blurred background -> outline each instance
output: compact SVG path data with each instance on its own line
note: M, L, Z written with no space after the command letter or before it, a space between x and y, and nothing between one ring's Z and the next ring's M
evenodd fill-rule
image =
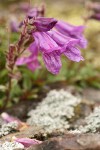
M76 62L72 62L67 59L64 57L62 58L63 66L61 70L59 75L55 76L48 72L44 66L44 64L42 70L38 70L33 73L24 66L20 67L21 77L20 82L19 80L17 85L15 81L14 83L14 88L12 92L12 96L16 100L25 90L29 91L34 89L33 93L38 89L37 87L41 88L45 85L53 83L64 83L67 85L73 85L77 87L78 89L90 87L98 89L100 89L100 21L92 20L90 20L85 24L83 17L87 14L87 10L85 8L85 0L44 0L46 1L39 0L0 0L0 85L6 85L7 81L7 72L5 68L5 52L8 48L8 43L15 43L19 37L19 33L10 33L7 29L8 25L9 27L9 22L12 17L17 18L19 22L20 21L25 17L25 11L21 10L24 5L23 9L28 9L24 6L28 4L29 4L30 1L33 6L39 6L44 3L46 10L46 16L53 17L70 23L74 25L86 25L85 33L84 34L88 41L88 45L86 49L81 51L85 59L85 61L77 63ZM3 91L1 90L0 94L0 98L2 99L4 95ZM30 97L33 96L32 94Z

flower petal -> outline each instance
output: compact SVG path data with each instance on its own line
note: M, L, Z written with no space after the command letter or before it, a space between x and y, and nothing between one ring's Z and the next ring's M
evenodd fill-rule
M38 41L40 50L45 53L51 53L53 51L61 49L60 45L59 47L58 45L47 33L43 32L37 32L33 33L33 35L35 39L35 41Z
M61 46L61 52L63 52L66 48L70 46L70 47L73 46L78 46L79 44L79 40L72 38L68 36L66 36L56 31L55 31L51 30L53 31L48 31L48 33L53 39L57 44Z
M2 119L6 122L8 123L13 122L15 122L15 120L18 124L22 122L17 118L12 116L5 112L4 111L1 115Z
M57 30L65 35L72 35L76 36L79 35L77 36L82 35L83 32L85 27L83 26L75 26L68 23L62 21L58 21L56 25L55 26L55 27Z
M33 22L33 25L35 25L37 30L37 31L41 32L45 32L50 30L54 27L57 22L57 20L53 18L37 17Z
M33 56L32 61L31 61L27 63L27 67L32 71L35 71L36 69L40 69L41 67L39 62L38 59Z
M38 140L34 139L26 138L19 138L13 137L13 141L14 140L17 142L22 144L26 147L30 147L32 145L41 144L42 142Z
M22 65L26 64L28 68L32 71L36 71L34 70L41 68L40 65L39 61L38 60L38 47L36 43L37 42L33 42L29 47L30 53L31 51L31 55L28 57L23 57L19 58L16 62L16 65Z
M86 48L87 44L87 40L84 38L83 33L83 32L85 28L85 26L74 26L69 24L62 21L58 21L56 25L55 26L56 29L63 34L71 37L79 40L79 46L83 48Z
M81 56L81 53L79 49L74 47L71 47L67 49L64 53L65 56L67 56L67 58L73 61L79 62L80 61L85 59Z
M54 52L47 54L49 53L44 53L43 56L44 62L46 66L47 70L54 74L58 74L62 65L61 63L60 56L59 52L58 51L54 51Z

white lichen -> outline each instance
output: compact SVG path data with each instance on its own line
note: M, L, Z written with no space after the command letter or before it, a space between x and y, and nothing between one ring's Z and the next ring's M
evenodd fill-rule
M78 106L80 103L80 99L74 96L68 92L62 89L63 90L57 91L58 90L53 90L48 93L46 98L44 98L42 102L39 104L35 110L31 110L28 114L29 118L27 121L28 124L33 125L35 124L38 125L42 126L45 130L45 131L50 133L51 132L55 130L58 130L62 132L70 127L69 120L75 115L74 111L77 105Z
M7 135L12 132L16 131L18 128L18 123L16 122L9 122L11 123L4 124L1 126L0 131L0 137Z
M6 142L0 145L0 150L16 150L17 149L24 150L24 145L20 144L22 143L14 142L10 142L6 141Z
M77 129L73 130L68 131L68 133L73 134L81 134L81 131Z
M84 126L79 127L79 129L82 133L93 132L91 133L100 132L100 105L99 107L95 107L94 111L88 116L85 118L85 121L86 125Z

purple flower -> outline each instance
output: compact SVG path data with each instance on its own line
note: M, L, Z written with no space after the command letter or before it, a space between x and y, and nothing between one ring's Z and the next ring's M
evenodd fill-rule
M22 2L24 3L20 3L19 7L21 11L28 12L30 8L30 4L27 2Z
M37 57L32 54L31 56L27 57L22 57L17 60L16 65L18 66L26 64L28 68L32 71L36 71L35 70L40 68L40 65L37 59Z
M43 55L43 59L46 67L48 71L52 72L51 73L56 75L57 74L58 74L62 65L60 57L60 55L59 51L53 51L55 52L48 53L44 53Z
M39 13L38 12L38 7L33 7L35 8L31 8L28 13L27 15L29 19L33 18L34 17L38 17Z
M63 53L66 57L67 55L68 59L72 60L73 61L79 62L80 60L84 60L82 56L81 57L81 53L79 49L78 48L79 44L79 40L66 36L56 31L49 31L48 33L53 39L54 40L58 43L57 44L61 46L60 54L61 53Z
M60 46L46 33L48 32L44 33L46 32L35 32L34 31L33 36L35 40L35 42L36 40L39 47L40 51L42 51L42 53L49 53L53 51L61 49L60 48Z
M94 19L98 21L100 21L100 13L94 13L96 14L92 14L89 19Z
M18 22L16 18L12 17L10 23L10 28L12 32L18 32L19 30L19 26Z
M31 44L29 48L30 52L32 48L32 52L30 56L28 57L23 57L19 58L16 62L17 67L18 66L26 64L28 68L32 71L36 71L34 70L41 68L40 65L39 61L38 60L38 48L36 44L36 42L35 42Z
M32 145L41 144L43 142L35 139L25 138L19 138L13 137L12 139L17 142L23 144L26 148L31 146Z
M82 26L75 26L68 23L66 23L62 21L58 21L55 26L55 27L59 32L63 34L71 37L77 39L79 39L79 45L83 48L85 48L87 44L87 42L83 35L84 28L86 27Z
M57 20L53 18L52 18L38 17L32 20L34 21L30 24L36 27L36 31L43 32L49 31L50 30L54 27L57 22Z
M19 119L12 116L11 116L5 112L4 111L1 115L2 119L6 122L8 123L13 122L13 121L18 123L19 125L21 122Z
M45 11L45 6L43 5L39 6L41 7L36 7L30 8L30 9L27 14L28 18L31 19L34 17L44 17Z
M47 33L43 32L36 32L34 33L33 34L33 35L36 41L38 41L39 45L39 48L42 53L44 62L48 71L52 72L54 74L58 74L60 70L61 66L60 53L61 55L60 51L61 47L59 46L58 45Z

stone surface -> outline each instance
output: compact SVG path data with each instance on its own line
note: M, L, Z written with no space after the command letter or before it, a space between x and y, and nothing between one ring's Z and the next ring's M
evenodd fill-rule
M70 134L65 136L60 137L52 138L46 141L39 145L34 146L27 149L28 150L100 150L100 134L86 134L88 135L84 134L82 135L78 134L80 135L74 135Z
M41 137L41 135L44 133L43 129L40 128L36 126L34 126L30 127L32 126L28 127L21 131L20 132L12 133L9 135L5 136L0 139L1 142L10 141L11 141L12 137L14 136L18 138L23 138L27 137L28 138Z
M85 118L85 125L84 126L80 126L79 130L84 133L91 132L89 133L93 133L100 132L100 105L99 107L95 107L93 112L91 113L90 114L90 115Z

